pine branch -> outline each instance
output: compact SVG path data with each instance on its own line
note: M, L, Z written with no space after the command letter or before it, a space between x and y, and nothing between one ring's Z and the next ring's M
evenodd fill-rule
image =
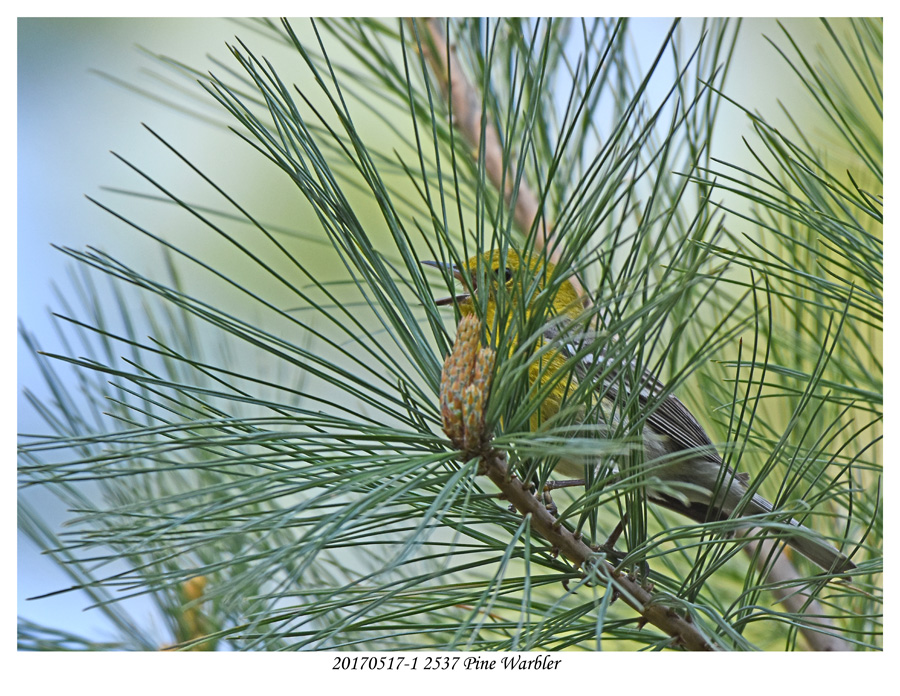
M484 107L478 92L468 79L456 55L455 49L447 43L443 20L429 17L422 25L426 33L425 40L420 43L423 53L435 75L450 112L454 126L459 129L475 153L483 152L485 171L490 181L498 191L502 192L507 204L512 204L515 195L513 218L521 231L528 233L537 222L538 229L538 249L546 243L550 235L548 221L542 216L539 200L515 166L515 157L503 147L498 133L493 123L485 117ZM414 31L419 25L412 21Z
M481 326L475 315L467 315L460 322L453 348L446 359L442 373L441 396L444 431L461 453L461 460L478 459L479 473L487 476L501 490L501 498L509 501L551 545L554 553L560 554L585 572L587 580L600 582L608 586L649 623L659 628L674 639L675 644L692 651L711 651L714 647L693 622L680 616L647 589L597 556L597 551L585 544L580 535L567 530L534 494L531 485L524 483L508 470L505 454L492 446L491 435L485 428L485 409L490 387L489 377L493 367L493 350L480 347Z

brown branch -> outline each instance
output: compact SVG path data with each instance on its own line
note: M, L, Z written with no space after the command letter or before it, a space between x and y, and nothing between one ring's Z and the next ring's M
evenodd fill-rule
M453 46L448 47L442 19L428 18L419 22L415 27L424 28L421 44L424 58L433 71L445 102L449 104L455 126L476 154L483 148L486 174L491 183L498 191L502 191L507 204L511 204L514 192L513 220L522 231L530 231L540 213L539 200L523 177L516 192L514 185L518 172L512 158L504 170L504 155L499 134L491 121L487 119L484 125L484 139L482 143L482 102L478 91L466 77ZM840 638L800 627L812 650L847 650L848 644ZM782 556L768 577L777 582L785 582L801 577L788 559ZM536 248L540 249L551 245L554 233L553 225L541 216L537 226ZM772 591L793 611L799 611L803 601L798 597L788 597L786 592ZM574 276L569 279L578 294L588 302L583 287ZM808 612L823 615L819 603L813 602L808 605ZM563 552L564 546L549 539L542 530L542 534ZM752 557L755 551L749 544L744 550ZM550 253L551 260L558 261L558 252ZM537 507L549 514L542 505L536 503ZM527 513L511 499L519 511ZM584 561L569 558L579 565ZM539 518L536 513L533 519L536 525Z
M466 77L452 47L448 49L442 21L436 18L427 18L423 24L427 35L422 43L423 55L435 74L444 99L450 106L455 124L473 150L477 153L482 145L481 136L482 103L478 92ZM494 187L502 192L507 203L511 203L512 195L517 193L512 217L519 228L526 231L530 230L539 214L539 200L523 178L516 192L513 186L518 174L512 160L504 170L503 150L498 132L489 119L485 123L483 148L486 174ZM538 246L548 241L548 225L542 217L538 229Z
M576 566L590 572L591 567L602 563L596 574L601 582L609 578L618 594L648 622L661 629L688 650L712 650L713 646L693 623L657 601L648 590L604 561L578 536L563 527L542 502L531 491L529 487L508 471L505 454L491 447L491 434L485 428L484 409L491 386L490 381L495 355L493 350L481 347L481 329L479 320L473 315L466 315L460 321L453 349L446 359L442 370L440 394L443 429L455 447L461 450L466 459L478 458L480 462L479 474L487 475L521 514L530 516L532 525L555 549Z
M714 647L695 624L681 616L672 609L659 603L645 587L600 559L595 552L577 536L561 525L542 502L532 493L530 487L509 472L503 453L490 449L480 454L483 471L501 491L504 498L510 501L522 515L530 515L532 527L576 567L585 569L602 562L606 567L597 575L602 579L604 574L611 578L621 598L641 615L646 622L655 626L676 640L679 645L691 651L712 651Z
M455 126L476 154L483 150L486 174L492 185L502 193L506 202L513 205L513 220L519 229L528 232L537 223L536 249L548 248L553 239L553 225L542 216L539 199L523 176L516 190L515 183L519 175L512 156L504 168L504 153L499 134L491 121L486 119L484 125L484 138L482 142L482 103L479 93L467 78L452 46L448 47L442 21L436 18L428 18L416 26L424 27L425 35L421 43L424 57L434 73L445 102L449 105ZM571 281L580 296L586 295L578 280L573 277ZM559 257L558 251L550 253L550 260L556 262Z

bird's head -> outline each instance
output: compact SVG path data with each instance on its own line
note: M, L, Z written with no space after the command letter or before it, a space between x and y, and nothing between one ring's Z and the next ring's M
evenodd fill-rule
M430 261L423 262L424 264L447 269L466 286L465 291L457 295L436 300L436 305L449 305L455 301L464 316L475 312L475 303L481 301L482 293L487 293L485 304L487 311L485 319L488 326L492 325L497 309L497 303L501 284L511 307L521 294L528 298L528 309L533 309L545 287L555 275L555 266L540 255L523 256L511 249L504 256L499 250L471 257L462 269L454 265ZM555 292L552 298L553 315L576 318L584 307L573 285L568 279L554 284Z

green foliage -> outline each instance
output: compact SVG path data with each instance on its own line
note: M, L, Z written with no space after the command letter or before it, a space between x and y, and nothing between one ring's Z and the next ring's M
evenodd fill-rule
M849 584L828 581L797 558L802 574L785 589L825 606L828 621L776 603L763 556L754 564L740 550L755 539L785 531L775 512L751 536L733 537L734 521L691 524L644 505L640 477L599 481L556 500L564 523L599 544L626 510L625 567L648 568L660 601L690 616L722 649L795 649L811 624L864 650L880 646L882 310L881 176L881 23L867 20L822 29L848 67L816 70L787 33L775 42L829 120L827 136L798 124L792 137L747 109L755 133L750 166L718 161L711 148L714 127L726 107L737 23L707 21L694 41L675 22L649 68L638 70L626 21L452 21L443 27L480 101L481 140L494 128L502 148L505 192L490 183L488 153L467 142L426 58L431 42L423 23L346 19L314 22L301 36L290 23L252 22L242 28L292 51L294 64L272 65L249 40L232 46L234 63L209 74L161 59L198 82L232 122L236 147L250 147L291 182L314 216L285 231L269 225L159 134L152 133L220 198L218 210L192 204L138 165L119 158L186 214L186 224L208 230L248 268L246 276L228 272L105 202L95 203L165 249L169 278L150 277L99 250L63 249L84 271L73 278L83 302L57 315L67 351L50 356L22 329L55 397L51 405L36 401L49 433L20 437L20 528L64 568L121 636L115 645L97 646L54 628L20 622L20 646L27 649L162 648L128 613L123 599L148 594L167 618L171 644L242 649L663 649L672 641L562 559L452 450L441 430L437 391L457 318L433 300L456 292L453 276L426 270L423 258L462 263L476 251L513 248L558 256L554 283L574 273L587 288L608 359L658 375L693 409L731 466L751 474L761 493L849 552L860 567ZM547 479L554 457L590 453L632 457L634 429L595 439L571 434L571 416L591 395L575 394L558 419L533 433L529 425L544 396L527 385L529 354L501 349L489 410L498 443L536 485ZM51 490L73 513L65 536L54 535L26 499L33 487ZM531 190L541 210L531 227L516 224L516 205ZM555 229L549 249L539 245L542 218ZM216 289L188 290L194 276L210 276ZM109 293L95 287L97 273L112 279ZM196 576L206 579L200 595L187 592ZM630 402L634 424L647 418ZM742 235L733 223L753 222Z

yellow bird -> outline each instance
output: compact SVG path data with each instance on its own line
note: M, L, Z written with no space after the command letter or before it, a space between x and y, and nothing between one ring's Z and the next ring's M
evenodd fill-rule
M632 387L627 378L635 369L622 373L599 352L584 349L592 340L579 318L587 320L583 304L571 282L560 277L554 265L537 255L523 257L511 249L504 258L499 251L469 258L465 269L426 260L424 264L447 269L472 290L435 301L439 306L456 303L463 315L474 314L478 303L485 309L483 320L489 337L500 331L507 333L506 341L511 353L519 347L519 333L527 334L528 319L540 318L544 326L531 333L534 351L529 370L530 386L541 394L540 412L531 417L531 430L553 417L581 384L591 385L598 406L579 409L592 433L613 433L622 416L616 415L620 389L629 390L621 397L630 398ZM640 377L638 399L642 414L650 410L642 429L643 458L650 480L646 492L648 499L698 522L771 513L775 506L757 493L742 503L748 491L749 475L736 473L724 463L703 428L686 407L647 371ZM798 531L785 538L786 543L827 571L842 574L856 567L852 561L817 534L792 519L788 523ZM583 477L585 464L601 466L604 455L598 454L591 463L562 458L554 471L575 478Z

